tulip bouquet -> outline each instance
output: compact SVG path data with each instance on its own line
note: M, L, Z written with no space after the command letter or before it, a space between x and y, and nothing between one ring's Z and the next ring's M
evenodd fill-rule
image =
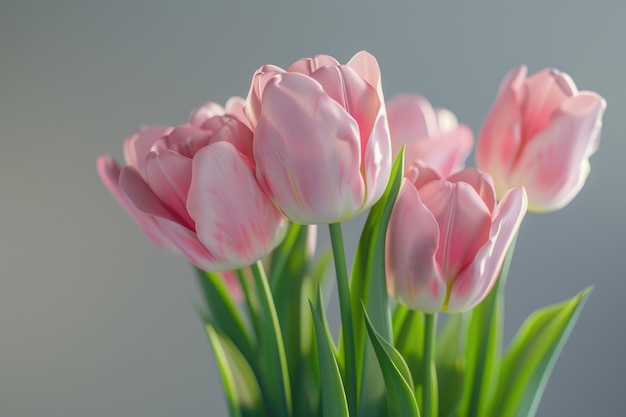
M548 69L527 77L525 66L514 70L505 78L477 139L476 168L463 169L474 140L470 128L460 124L450 111L433 108L425 98L405 93L385 102L377 59L362 51L344 65L329 56L300 59L286 69L266 64L254 73L247 98L232 97L224 107L211 102L193 111L188 122L178 127L148 126L125 140L123 168L108 156L98 158L98 170L104 184L155 245L183 255L194 265L207 305L198 308L213 348L231 416L332 417L422 416L533 417L552 369L590 290L586 289L568 301L534 311L505 350L502 345L503 290L518 230L527 210L554 211L566 205L579 192L589 173L589 158L597 149L605 100L593 92L579 92L568 75ZM321 286L332 260L338 293L341 327L338 337L331 335L326 315L327 305ZM349 274L340 223L369 210ZM332 250L315 254L316 224L329 226Z

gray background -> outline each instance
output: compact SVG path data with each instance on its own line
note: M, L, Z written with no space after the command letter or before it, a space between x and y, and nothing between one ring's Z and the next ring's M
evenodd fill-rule
M567 298L589 284L597 286L555 370L538 414L544 416L623 415L625 361L624 316L626 223L624 217L626 166L623 122L626 109L626 2L514 2L442 1L382 2L362 1L289 3L220 1L60 1L2 0L0 4L0 387L0 415L4 417L41 416L226 416L224 402L209 343L191 305L200 299L192 271L184 260L155 249L101 185L95 170L95 156L108 153L120 159L123 140L142 123L182 124L191 109L209 99L222 103L231 95L245 95L254 69L267 62L285 66L300 57L329 52L345 63L357 50L368 49L379 59L387 98L400 91L421 92L437 105L448 107L477 133L503 75L512 67L525 62L533 72L550 65L570 73L581 89L596 90L608 100L601 150L592 158L592 172L585 188L573 203L557 214L526 216L508 285L506 332L509 339L527 314L538 307ZM348 238L354 243L359 221L347 225Z

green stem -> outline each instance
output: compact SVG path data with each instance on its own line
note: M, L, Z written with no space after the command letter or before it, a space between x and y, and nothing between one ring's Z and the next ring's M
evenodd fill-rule
M270 355L269 362L270 363L268 377L271 378L270 383L278 388L277 392L278 398L278 411L280 417L288 417L292 415L292 405L290 384L283 338L275 306L263 266L262 261L257 261L251 268L258 293L263 320L263 329L266 333L267 341Z
M329 224L329 228L335 266L341 315L342 329L342 334L345 348L344 351L344 362L346 378L345 384L349 414L351 416L357 416L356 364L355 349L354 328L350 298L350 294L342 233L340 223Z
M423 405L423 410L422 417L437 417L436 409L438 408L437 400L437 383L435 362L435 358L437 317L436 313L432 314L425 314L424 347L424 351L423 370L424 374Z
M248 312L255 335L258 338L260 334L259 310L258 301L253 297L252 289L250 283L244 273L243 269L237 269L236 274L245 299Z

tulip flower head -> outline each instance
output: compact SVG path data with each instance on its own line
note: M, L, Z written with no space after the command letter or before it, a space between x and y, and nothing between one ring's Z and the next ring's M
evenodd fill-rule
M459 125L457 119L453 113L445 109L436 109L422 96L410 94L400 94L387 103L387 110L391 140L393 157L397 156L402 146L405 145L405 166L409 167L413 163L418 162L438 172L442 177L447 177L463 168L467 157L473 144L473 135L470 129L465 125Z
M99 175L108 189L154 243L165 250L182 254L193 264L206 271L221 271L246 266L269 254L285 235L286 219L272 204L256 181L252 156L252 133L244 123L213 102L193 112L189 124L176 127L149 126L140 130L125 141L124 152L127 165L121 168L111 157L102 156L98 158Z
M527 69L523 66L510 72L501 84L494 104L485 121L479 136L476 153L477 166L492 175L499 197L510 187L523 186L527 189L530 211L552 211L564 207L578 194L590 172L589 157L598 149L603 114L606 107L606 101L596 93L585 91L579 92L570 76L553 69L546 69L526 78Z
M285 70L272 66L263 66L255 73L244 111L254 132L253 150L258 181L275 204L287 217L298 223L309 224L336 223L350 218L367 209L381 197L389 179L391 164L391 146L378 65L374 57L364 51L355 55L346 65L340 65L333 57L325 56L299 60Z
M516 234L527 207L526 195L522 187L510 190L497 205L491 178L486 174L474 169L466 169L446 179L441 179L433 170L413 164L404 180L389 221L386 245L387 286L390 294L407 307L431 313L439 311L461 311L469 309L479 303L489 292L496 280L506 254Z

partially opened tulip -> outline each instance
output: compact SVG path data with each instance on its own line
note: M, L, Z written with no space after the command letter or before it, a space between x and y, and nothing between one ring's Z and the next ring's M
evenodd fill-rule
M470 309L484 299L494 285L506 254L520 225L527 208L526 195L522 187L508 191L497 206L492 182L488 175L474 169L466 169L446 179L441 179L431 170L413 166L404 180L389 222L386 245L387 286L390 294L407 307L431 313L442 311L456 312Z
M374 57L364 51L356 55L345 65L341 65L331 57L323 56L298 61L286 70L267 65L256 72L244 111L254 129L253 147L257 178L274 203L288 217L297 223L310 224L337 223L350 218L367 209L381 197L389 179L391 163L391 146L378 65Z
M501 84L496 100L482 127L477 146L476 157L478 167L488 172L493 176L499 197L508 189L517 186L523 186L527 189L530 211L552 211L564 207L578 194L590 172L589 158L598 148L603 115L606 105L605 100L596 93L585 91L579 92L570 76L553 69L546 69L526 78L527 68L522 66L509 73Z
M387 109L393 156L397 155L404 144L405 148L405 166L409 167L412 163L418 162L435 170L445 178L464 168L465 161L469 154L473 143L473 135L470 129L465 125L459 125L457 119L452 112L445 109L436 109L422 96L411 94L401 94L391 99L387 104Z
M190 124L176 127L153 126L142 129L126 140L124 151L127 166L121 167L110 157L102 156L98 158L99 175L108 189L154 243L161 248L182 254L194 265L206 271L223 271L249 265L270 253L280 241L285 232L286 220L263 192L255 178L252 156L252 132L237 118L226 113L220 106L209 103L192 114Z

